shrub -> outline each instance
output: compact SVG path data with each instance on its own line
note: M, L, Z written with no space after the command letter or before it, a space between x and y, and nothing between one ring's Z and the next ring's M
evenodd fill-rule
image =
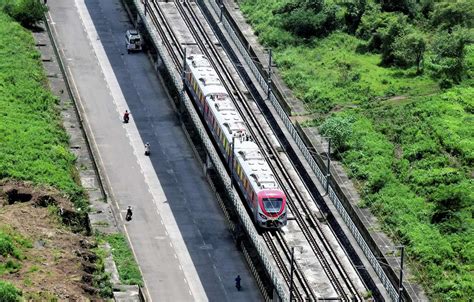
M10 238L6 236L1 236L4 235L0 233L0 255L6 257L10 255L14 254L15 250L13 243Z
M0 280L0 302L15 302L20 301L21 296L22 294L20 290L18 289L13 285L11 283Z
M2 4L0 6L5 13L13 18L23 26L29 28L33 27L35 25L44 18L44 14L48 11L47 6L38 0L21 0L17 1L11 0L2 0Z
M341 152L346 149L348 140L352 133L352 125L353 119L348 116L344 116L336 115L329 118L322 124L320 128L321 134L325 136L330 137L331 143L335 151Z
M306 39L310 39L314 37L321 37L325 36L337 28L336 15L338 8L338 6L334 4L325 4L322 0L306 2L307 1L301 1L291 2L279 9L275 10L275 14L280 16L281 27L299 37Z
M474 201L469 198L468 187L469 186L456 184L450 185L441 184L431 196L431 199L436 205L433 213L431 222L437 224L443 224L442 229L446 232L462 232L464 228L461 225L461 220L459 214L462 208L466 207Z

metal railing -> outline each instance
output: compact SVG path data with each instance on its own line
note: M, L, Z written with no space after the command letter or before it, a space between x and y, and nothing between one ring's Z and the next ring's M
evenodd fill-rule
M383 285L389 294L392 300L398 301L398 293L380 265L377 259L369 247L358 229L331 186L329 186L329 197L354 237L380 279ZM323 187L326 187L327 180L325 175L321 170L304 142L301 138L298 132L279 102L274 92L270 90L269 100L291 136ZM247 64L252 73L260 85L263 91L268 91L268 80L261 72L258 68L254 60L251 56L225 15L221 13L221 7L216 1L209 1L216 15L220 17L221 24L225 28L233 43L237 48Z
M199 116L195 110L194 106L188 96L184 93L183 86L181 79L174 70L174 65L169 62L167 52L157 37L156 31L148 20L148 16L144 15L143 5L140 0L134 0L140 18L143 22L143 24L149 33L155 47L165 67L169 72L174 85L181 92L179 96L181 102L186 109L195 127L198 134L204 145L213 164L227 191L244 228L256 250L279 296L282 301L289 301L288 290L281 280L278 272L274 269L274 265L268 256L264 245L261 241L260 235L257 232L252 221L249 216L245 208L238 197L238 195L231 183L230 178L224 166L214 148L201 121Z

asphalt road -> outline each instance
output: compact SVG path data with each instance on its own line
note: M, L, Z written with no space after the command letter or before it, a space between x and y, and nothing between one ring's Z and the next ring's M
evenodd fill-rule
M93 147L97 151L99 168L106 181L111 200L119 212L118 218L123 220L126 207L131 204L134 209L133 220L124 225L144 278L147 292L153 301L257 301L261 298L242 256L236 249L217 203L206 182L173 112L165 89L156 76L153 67L144 53L127 54L124 39L125 30L132 27L118 0L76 0L72 1L48 1L49 10L48 18L59 43L60 51L76 93L79 97L79 105L90 133ZM241 274L243 291L237 292L233 285L236 274ZM131 112L130 124L122 124L121 117L126 108ZM150 157L144 156L143 142L150 142L152 153Z

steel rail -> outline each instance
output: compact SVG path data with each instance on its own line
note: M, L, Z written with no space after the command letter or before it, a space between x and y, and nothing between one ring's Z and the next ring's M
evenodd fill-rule
M180 3L176 5L188 26L194 33L195 37L199 36L207 41L207 47L196 38L196 43L201 43L201 50L209 55L208 49L212 50L213 56L219 64L212 63L222 79L222 73L228 81L223 81L227 89L237 95L241 102L238 102L232 94L234 102L245 105L247 113L245 116L257 127L248 127L252 133L256 138L254 128L259 129L260 138L271 152L275 154L278 153L272 146L261 129L259 123L246 103L245 98L237 86L222 60L215 47L211 47L212 43L191 8L189 9L191 17L198 26L194 27L183 6ZM313 236L309 226L305 222L305 218L299 211L295 205L291 201L292 213L298 216L298 224L302 230L316 255L320 261L329 279L338 293L342 296L346 296L344 290L337 277L318 245L318 243ZM153 20L156 27L164 37L168 36L172 39L174 39L173 43L163 39L169 50L173 55L175 64L180 71L181 61L172 49L173 44L180 54L184 53L178 41L161 10L157 4L153 3L156 12L159 14L168 33L167 35L158 22ZM273 156L273 158L282 173L289 190L284 186L287 196L291 196L288 191L291 190L303 209L308 219L313 220L313 225L317 226L318 224L309 212L301 195L294 184L277 156ZM357 296L357 292L354 287L350 285L350 278L346 275L342 265L338 264L337 258L331 246L327 243L323 233L319 229L318 237L325 247L332 261L336 265L338 272L342 277L353 296ZM276 247L270 247L275 242L269 243L271 240L264 235L265 240L274 255L276 261L282 265L286 270L282 272L288 283L288 269L283 263L282 256L275 252ZM306 284L301 286L309 297L316 298L303 274L297 269L296 277L301 284ZM279 241L288 259L289 256L289 249L288 245L281 234ZM240 106L236 106L240 113L244 116ZM301 300L302 296L299 292L295 291ZM258 142L263 151L268 150L262 148L262 143ZM156 15L151 18L156 20ZM197 29L202 33L199 35ZM230 85L233 89L228 89ZM271 164L272 170L275 168ZM275 175L280 175L276 172ZM281 176L279 179L282 182ZM277 260L278 256L281 259Z
M346 295L344 288L331 267L331 265L324 256L324 254L318 244L304 218L294 206L293 211L299 219L297 221L305 236L322 265L328 277L340 296L347 296L351 299L358 296L357 290L350 281L350 279L339 262L332 247L328 244L326 239L321 230L318 233L318 237L323 244L328 252L340 275L345 282L350 293ZM251 132L255 135L253 129L257 129L260 133L260 137L264 142L268 150L272 150L274 154L278 154L261 129L259 123L249 109L242 94L238 88L229 72L225 67L225 65L214 47L207 48L203 47L201 49L206 51L210 48L219 64L213 64L216 69L222 65L221 74L225 75L229 83L232 87L232 91L225 87L230 91L236 92L241 101L236 101L234 95L232 97L236 105L245 104L244 108L248 112L246 116L251 119L253 123L256 127L248 127ZM308 214L308 210L301 195L293 183L282 163L276 155L273 158L279 167L280 173L285 174L284 178L288 185L298 198L297 198L304 211ZM189 9L196 25L199 25L195 27L189 22L187 22L195 33L197 28L201 31L201 35L206 41L208 45L213 45L199 21L192 10L193 9ZM313 226L319 226L315 221ZM257 141L262 149L262 144ZM236 106L237 110L242 106ZM288 197L288 190L285 190ZM292 206L292 202L289 202L290 206ZM276 172L275 175L281 175ZM228 83L223 80L224 84ZM242 110L238 111L242 114ZM187 3L184 0L183 4Z
M201 51L206 54L211 63L221 79L223 84L228 91L232 92L230 95L237 109L244 117L247 116L247 119L252 119L254 125L258 125L258 123L245 102L245 98L227 69L225 68L225 64L215 48L212 42L208 36L192 10L193 9L189 9L190 14L188 15L186 11L186 1L176 3L176 5L188 27L194 34L196 41L200 46ZM313 292L309 283L302 272L297 272L297 278L301 280L302 289L310 299L316 300L317 298ZM258 140L256 142L262 150L266 150L271 145L267 140L266 142L267 148L264 149L262 145ZM238 104L244 104L248 113L244 115ZM288 269L284 266L279 267L283 275L287 274ZM264 238L270 250L275 250L269 243L268 238ZM266 140L265 134L260 131L260 136L262 140ZM254 127L247 127L255 137L257 137L252 129ZM217 65L212 59L213 58L218 61ZM236 100L235 94L239 96L239 100ZM282 262L275 258L277 264ZM302 298L303 298L303 294L297 293ZM226 82L223 78L223 74L227 80ZM289 283L289 279L285 278L288 283ZM200 39L196 37L202 37ZM192 17L193 21L190 20ZM203 39L205 43L202 42Z
M347 296L350 300L354 297L358 297L358 293L350 278L343 267L335 253L334 249L328 244L328 241L320 228L320 224L315 221L310 212L301 194L294 184L283 165L280 159L275 155L273 158L278 166L281 173L284 174L284 178L297 197L299 203L307 216L312 222L317 232L318 239L322 242L337 270L350 293L345 295L345 291L336 275L333 271L330 264L319 247L311 232L309 227L305 222L306 220L299 213L298 209L294 209L293 212L298 214L299 217L298 222L301 228L308 231L305 235L308 241L312 246L313 250L320 260L328 276L341 296ZM236 105L240 104L244 104L245 109L249 112L248 116L256 127L249 127L249 130L254 134L253 129L258 129L265 144L275 154L279 153L273 147L261 129L260 125L248 107L242 94L235 83L228 70L224 69L224 73L228 79L234 91L238 92L240 98L240 102L236 102L235 98L233 98ZM216 59L221 62L220 66L226 67L217 53L214 49ZM194 13L192 15L196 24L199 25L198 28L202 28ZM202 37L207 38L209 46L212 44L202 29ZM235 107L242 113L239 106ZM258 145L262 148L261 144ZM289 195L286 190L287 195Z
M191 8L189 8L190 15L197 26L193 26L192 22L187 19L186 13L184 7L187 2L183 1L182 3L176 4L189 28L198 36L197 30L201 31L200 35L206 42L208 47L201 44L201 50L207 54L211 51L218 64L211 62L211 63L219 74L222 81L222 73L228 80L223 82L229 92L231 91L238 96L240 100L236 100L235 95L230 95L241 114L251 120L256 127L248 127L252 134L256 137L254 129L258 130L260 138L268 149L263 149L259 139L257 142L262 150L270 150L275 154L277 153L262 130L259 123L246 103L244 97L231 75L215 47L211 47L212 42L204 30L202 25ZM346 294L344 288L334 272L329 262L324 255L306 222L305 218L300 214L293 202L288 202L293 209L292 212L298 216L297 221L305 236L322 265L329 279L340 296L351 298L359 296L350 279L339 262L332 247L328 243L320 229L318 233L318 237L325 247L344 282L349 290L349 294ZM273 157L281 173L283 172L285 181L298 198L300 204L306 213L309 211L296 187L287 173L280 159L276 156ZM245 116L240 108L242 103L247 112ZM285 188L285 193L289 196L289 192ZM310 288L305 290L307 292L312 292ZM317 222L313 222L314 226L318 226ZM233 88L229 89L227 83ZM272 165L269 166L276 172ZM201 39L196 39L199 43ZM281 174L275 173L278 176ZM281 177L279 177L281 183Z

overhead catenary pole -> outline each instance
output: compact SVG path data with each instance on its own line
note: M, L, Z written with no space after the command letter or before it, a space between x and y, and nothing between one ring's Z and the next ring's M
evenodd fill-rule
M223 0L221 0L219 4L220 10L220 12L219 19L221 23L223 18L223 13L224 7Z
M403 283L403 271L404 253L404 246L400 246L400 251L401 255L400 266L399 283L398 290L398 302L400 302L402 301Z
M144 14L146 17L147 13L148 0L145 0L144 3Z
M270 100L271 87L272 79L271 77L272 73L272 50L271 48L267 51L269 51L269 55L268 70L267 87L267 99Z
M231 149L230 160L230 171L231 189L233 186L233 182L234 184L233 177L234 163L234 159L235 141L235 137L233 134L232 139Z
M185 78L186 74L185 70L186 64L186 48L184 48L183 51L183 61L182 66L181 77L182 83L181 96L178 100L178 115L181 122L182 122L182 114L183 110L182 107L182 103L184 98L185 92Z
M326 186L325 191L326 189L326 194L330 193L329 192L329 188L330 172L330 161L331 143L331 139L329 138L327 138L328 142L327 160L327 165L326 182Z
M289 300L290 302L292 301L293 291L293 282L294 264L294 247L292 247L291 250L291 256L290 273L290 281L289 296L290 296Z

